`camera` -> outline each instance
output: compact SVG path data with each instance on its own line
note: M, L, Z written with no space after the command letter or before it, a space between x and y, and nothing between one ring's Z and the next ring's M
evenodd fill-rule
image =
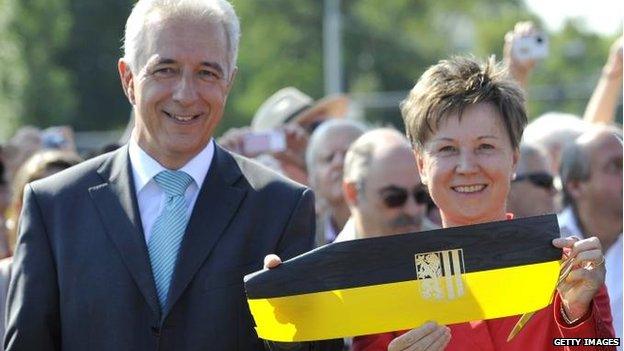
M548 57L549 45L547 36L541 33L537 33L529 36L522 37L515 39L512 45L512 54L514 58L520 61L543 59Z
M271 153L280 152L286 150L286 138L284 132L280 130L270 130L272 131L251 132L243 136L243 151L245 155L254 156L265 153Z
M42 146L46 149L63 149L68 145L68 141L61 128L57 127L52 127L43 131L41 135Z

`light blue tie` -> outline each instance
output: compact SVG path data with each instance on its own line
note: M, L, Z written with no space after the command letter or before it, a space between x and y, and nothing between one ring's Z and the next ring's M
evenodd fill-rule
M187 207L184 196L186 189L194 179L185 172L165 170L157 174L154 179L166 195L165 204L160 215L156 218L148 244L149 255L161 309L166 306L169 288L180 246L188 220Z

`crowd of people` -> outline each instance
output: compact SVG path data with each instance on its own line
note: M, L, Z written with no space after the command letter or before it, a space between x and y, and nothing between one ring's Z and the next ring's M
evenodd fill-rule
M622 338L622 127L615 122L615 110L622 93L622 38L613 44L594 92L581 116L552 112L533 118L525 110L530 78L538 60L514 57L513 43L538 31L531 22L520 22L503 39L503 61L462 57L445 58L425 71L400 106L406 133L387 127L372 126L360 120L356 104L346 95L329 96L316 100L292 86L278 90L261 105L247 127L230 129L217 139L214 134L235 79L240 26L233 8L226 0L198 1L138 0L126 22L123 57L117 63L123 88L134 113L128 141L79 157L70 127L22 128L0 149L0 302L2 347L7 350L352 350L545 350L554 349L553 338ZM562 236L552 244L576 260L572 272L558 289L551 305L539 311L521 334L510 342L505 340L520 316L443 326L433 322L407 330L335 340L290 344L259 340L253 328L253 320L246 303L242 276L263 268L274 268L286 259L330 243L548 214L557 213Z

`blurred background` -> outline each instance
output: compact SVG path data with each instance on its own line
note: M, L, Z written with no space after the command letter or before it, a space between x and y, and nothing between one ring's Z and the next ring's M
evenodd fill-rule
M452 53L472 53L480 58L493 54L502 58L503 36L520 20L532 20L548 34L550 42L549 56L537 65L528 86L530 116L535 117L546 111L557 110L581 115L600 75L611 44L622 32L623 2L601 0L584 1L490 0L456 1L446 0L231 0L241 18L242 36L238 65L239 72L217 135L232 127L247 126L260 104L281 87L294 86L315 98L338 92L348 93L360 106L365 120L402 127L398 105L424 69ZM76 132L78 146L98 148L119 138L128 121L130 106L122 92L116 66L125 22L134 0L0 0L0 142L6 141L19 126L32 125L43 128L55 125L70 125ZM621 123L622 113L620 100L616 119Z

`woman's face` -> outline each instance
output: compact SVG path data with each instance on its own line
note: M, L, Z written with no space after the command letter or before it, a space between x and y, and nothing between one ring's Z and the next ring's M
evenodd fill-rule
M422 180L429 188L432 198L439 207L444 227L474 224L505 219L505 202L519 155L518 151L513 149L501 115L491 103L480 103L467 107L463 112L461 121L457 113L449 115L432 134L424 145L424 149L416 154L418 167Z

